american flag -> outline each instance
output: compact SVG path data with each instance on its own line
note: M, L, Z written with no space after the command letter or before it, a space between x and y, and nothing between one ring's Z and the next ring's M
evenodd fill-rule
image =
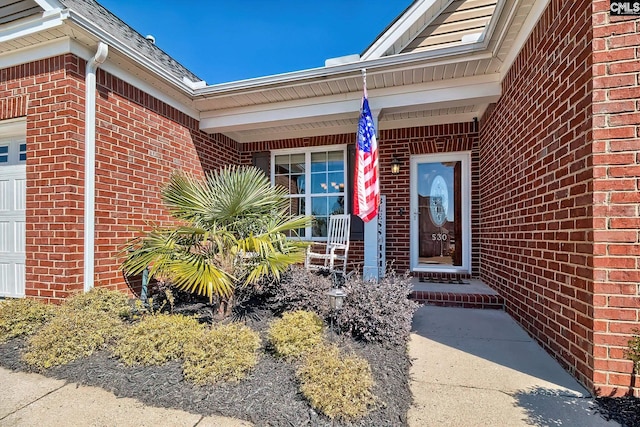
M378 149L373 120L367 98L366 84L365 84L363 100L358 129L356 150L354 200L354 213L367 222L376 217L378 213L379 197L378 166Z

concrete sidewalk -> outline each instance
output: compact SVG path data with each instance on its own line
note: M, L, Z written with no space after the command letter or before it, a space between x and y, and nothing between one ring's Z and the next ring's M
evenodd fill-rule
M136 400L128 398L118 398L113 394L100 388L84 386L29 373L14 372L0 367L0 383L2 391L0 395L0 426L25 427L41 426L52 427L87 426L108 426L127 427L156 426L239 427L252 426L250 422L225 417L196 415L179 410L149 407Z
M415 313L409 351L413 364L411 371L411 388L415 401L408 415L410 427L437 426L491 427L540 426L619 426L618 423L606 421L594 411L596 405L589 393L534 341L524 331L505 311L428 306L423 306Z

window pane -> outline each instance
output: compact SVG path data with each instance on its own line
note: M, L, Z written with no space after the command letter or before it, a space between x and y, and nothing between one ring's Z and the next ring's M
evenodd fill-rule
M305 155L303 154L294 154L296 155L291 155L291 165L290 170L291 168L292 173L304 173L305 169Z
M312 229L312 237L327 237L327 230L328 218L324 216L320 216L314 218Z
M323 173L313 173L311 176L311 194L320 194L328 192L329 186L326 173L322 172Z
M8 155L0 155L0 163L8 163Z
M0 146L0 154L6 154L8 153L9 147L7 146Z
M328 171L344 171L344 155L342 151L334 151L328 153Z
M26 153L20 153L19 156L19 160L22 161L26 161Z
M22 152L26 152L26 143L22 144L20 144L19 150Z
M319 152L317 153L311 153L311 172L322 172L327 170L327 152Z
M327 201L327 197L314 197L311 199L312 207L312 215L317 216L328 216Z
M343 180L344 174L342 173L328 173L328 193L344 192L344 184Z
M278 174L286 174L290 172L290 156L288 155L278 155L280 156L275 156L275 162L274 160L275 168L275 173Z
M460 176L461 162L444 162L440 163L418 163L418 173L419 181L418 186L419 214L419 263L427 265L451 265L458 266L462 265L461 209L459 209L459 198L461 181Z
M343 195L338 197L328 197L327 199L328 211L329 215L339 214L343 214L344 212L344 199Z

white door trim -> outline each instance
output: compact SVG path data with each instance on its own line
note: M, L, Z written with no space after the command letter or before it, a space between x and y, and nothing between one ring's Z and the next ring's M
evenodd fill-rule
M410 167L410 207L411 211L410 228L410 271L423 272L454 273L471 274L471 162L471 151L464 152L455 152L418 155L411 156ZM462 266L451 266L437 265L431 266L419 264L419 242L418 235L419 231L418 164L423 163L445 162L460 161L462 169L461 184L461 197L462 231L463 235L462 242Z

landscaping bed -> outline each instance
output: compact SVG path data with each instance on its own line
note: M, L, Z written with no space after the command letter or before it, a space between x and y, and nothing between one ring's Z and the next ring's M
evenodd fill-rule
M197 385L185 378L182 360L172 360L158 366L128 365L115 355L113 348L105 344L88 356L81 357L67 363L42 369L29 364L24 359L30 338L19 336L0 344L0 365L11 370L33 371L55 378L90 386L96 386L112 392L117 396L134 398L152 407L174 408L205 416L215 414L247 420L259 426L407 426L407 414L412 398L408 382L410 362L407 353L408 328L406 322L395 343L353 337L367 331L357 326L353 332L343 330L340 334L328 327L326 312L321 313L324 320L323 342L339 347L341 355L358 357L368 362L373 380L373 403L368 405L365 415L354 417L329 417L310 402L301 390L301 378L296 374L303 361L278 357L269 340L269 329L284 313L320 305L327 282L299 271L298 276L288 279L287 291L269 299L267 304L247 304L231 319L213 320L213 307L201 301L175 302L171 312L197 317L209 329L209 324L239 322L259 334L261 343L257 352L259 361L247 374L245 378L237 382L220 381L212 385ZM358 310L352 323L358 326L367 316ZM351 306L368 306L355 294ZM375 333L381 337L390 325L378 324L381 329ZM371 286L371 292L388 292L383 283L381 288ZM407 290L406 281L399 281L392 285ZM363 291L363 296L375 301L377 296ZM129 328L138 323L138 319L125 321ZM401 325L401 319L395 318L389 320ZM149 313L142 317L156 316L160 313ZM362 282L345 286L363 286ZM346 318L341 328L345 330ZM53 323L50 319L45 327Z

